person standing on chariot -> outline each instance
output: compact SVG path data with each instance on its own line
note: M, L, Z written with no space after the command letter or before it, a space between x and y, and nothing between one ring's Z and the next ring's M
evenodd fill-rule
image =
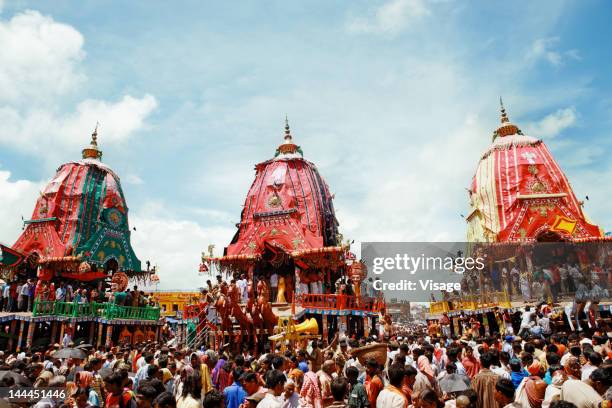
M571 311L568 315L568 319L572 330L582 331L583 330L580 324L580 314L584 311L586 304L589 299L590 295L590 291L586 285L584 277L582 275L576 279L576 291L575 296L573 302L571 306ZM576 327L574 330L572 319L573 314L576 323ZM567 314L567 307L566 312Z

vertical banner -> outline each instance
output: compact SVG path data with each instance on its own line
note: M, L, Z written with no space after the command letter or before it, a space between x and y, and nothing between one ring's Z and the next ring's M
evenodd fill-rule
M28 332L26 340L26 350L30 350L30 349L32 345L34 333L35 332L36 322L32 321L29 322Z
M58 324L56 321L52 321L51 324L51 337L50 341L51 345L55 344L57 341L56 342L57 334L57 330Z
M65 328L65 324L68 324L64 322L63 322L59 322L60 327L59 342L61 345L64 335Z
M95 328L95 322L90 322L89 339L89 344L93 344Z
M324 315L322 317L322 326L323 338L324 340L328 340L329 339L328 320L328 316Z
M106 334L105 344L107 347L111 345L112 341L112 337L113 327L111 324L108 324Z
M97 346L98 347L100 347L102 343L103 329L103 323L99 323L98 326Z
M8 345L8 349L9 351L13 349L14 343L15 334L17 321L16 320L12 320L10 326L10 335Z
M485 334L486 336L490 335L490 327L488 317L489 316L485 313L483 313L482 317Z
M23 336L25 321L21 320L20 323L18 339L16 349L17 352L20 352L21 348L21 344L23 340Z

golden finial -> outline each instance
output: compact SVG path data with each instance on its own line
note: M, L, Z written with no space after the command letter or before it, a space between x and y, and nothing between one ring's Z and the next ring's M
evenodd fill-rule
M97 120L95 128L92 134L92 140L91 144L97 146L97 133L98 131L99 123Z
M87 159L89 158L99 160L102 156L102 152L98 149L97 140L99 122L96 122L95 128L91 136L91 141L89 146L83 149L82 154L83 159Z
M285 117L284 141L277 149L276 156L280 154L289 154L298 153L301 155L302 153L298 146L294 142L292 137L287 114Z
M501 117L501 123L505 123L509 122L509 120L506 113L505 107L504 107L502 98L500 95L500 99Z
M288 121L288 117L286 114L285 123L285 134L284 138L287 144L288 143L292 143L292 137Z
M500 95L501 124L494 133L493 140L500 136L507 136L517 134L522 135L522 133L518 127L510 122L505 109L502 98Z

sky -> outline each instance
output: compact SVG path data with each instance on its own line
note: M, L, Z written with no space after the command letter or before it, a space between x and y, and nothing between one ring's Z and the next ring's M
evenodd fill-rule
M544 140L566 173L579 199L589 196L584 208L591 220L608 231L612 230L612 75L611 25L612 3L605 1L454 1L450 0L304 1L169 2L165 1L52 1L0 0L0 241L12 244L22 230L22 217L29 219L37 196L61 163L78 159L97 121L101 122L98 138L104 161L119 174L128 203L133 245L140 259L159 266L160 289L192 289L204 283L197 271L201 252L214 243L218 255L234 234L246 193L254 177L254 164L271 158L283 135L284 117L288 115L294 139L330 186L342 234L357 241L463 241L466 233L467 192L473 173L499 122L499 96L503 96L510 119L526 133Z

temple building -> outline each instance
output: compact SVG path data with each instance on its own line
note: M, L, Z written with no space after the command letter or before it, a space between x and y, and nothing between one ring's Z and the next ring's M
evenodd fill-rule
M223 257L217 260L223 266L250 272L250 276L269 275L273 269L286 282L285 301L290 301L295 288L301 283L306 284L315 281L329 280L331 272L343 263L345 249L341 245L330 189L313 163L304 159L301 148L294 143L289 126L286 121L284 141L277 149L274 158L255 165L255 178L247 194L236 234L225 250Z
M467 217L468 227L467 237L469 242L517 242L550 241L572 241L577 242L595 240L603 237L603 231L589 221L582 208L583 203L577 199L567 178L543 141L532 136L524 135L520 129L510 121L502 103L501 108L501 125L494 131L492 143L482 156L479 162L469 190L470 205L471 211Z
M59 277L88 281L105 278L114 272L122 271L130 275L141 273L141 262L136 256L130 242L130 230L128 220L128 206L117 174L107 165L101 162L102 153L97 144L97 127L92 135L91 144L82 150L82 160L63 164L58 169L56 174L41 192L30 220L25 221L25 229L12 248L26 257L26 264L30 265L27 277L32 277L38 267L38 278L44 280Z
M374 324L369 324L384 307L384 300L361 297L360 286L366 274L364 265L356 260L347 243L343 243L333 205L333 197L328 186L313 163L304 159L302 150L294 141L287 119L285 120L284 140L276 150L274 157L255 166L255 178L247 194L236 233L221 257L203 256L202 271L219 271L226 274L226 282L221 282L219 292L213 289L215 324L210 324L210 308L205 304L187 306L185 315L194 329L186 342L191 347L197 347L202 341L217 346L226 342L228 334L233 338L231 344L243 344L253 348L261 348L266 341L295 341L302 336L321 336L328 340L340 331L356 335L365 335ZM246 289L238 289L238 283L247 280Z
M156 276L147 266L145 272L131 245L127 203L117 174L107 165L101 162L102 153L97 145L97 127L91 137L90 145L82 150L82 160L63 164L58 169L56 174L40 193L30 220L25 221L24 229L12 248L0 246L0 271L9 285L16 287L21 284L35 285L33 295L23 304L12 304L0 313L0 325L4 334L0 339L0 349L9 351L43 349L69 336L75 344L85 343L110 346L122 342L138 342L159 339L162 324L159 308L140 302L126 300L129 281L145 284Z

